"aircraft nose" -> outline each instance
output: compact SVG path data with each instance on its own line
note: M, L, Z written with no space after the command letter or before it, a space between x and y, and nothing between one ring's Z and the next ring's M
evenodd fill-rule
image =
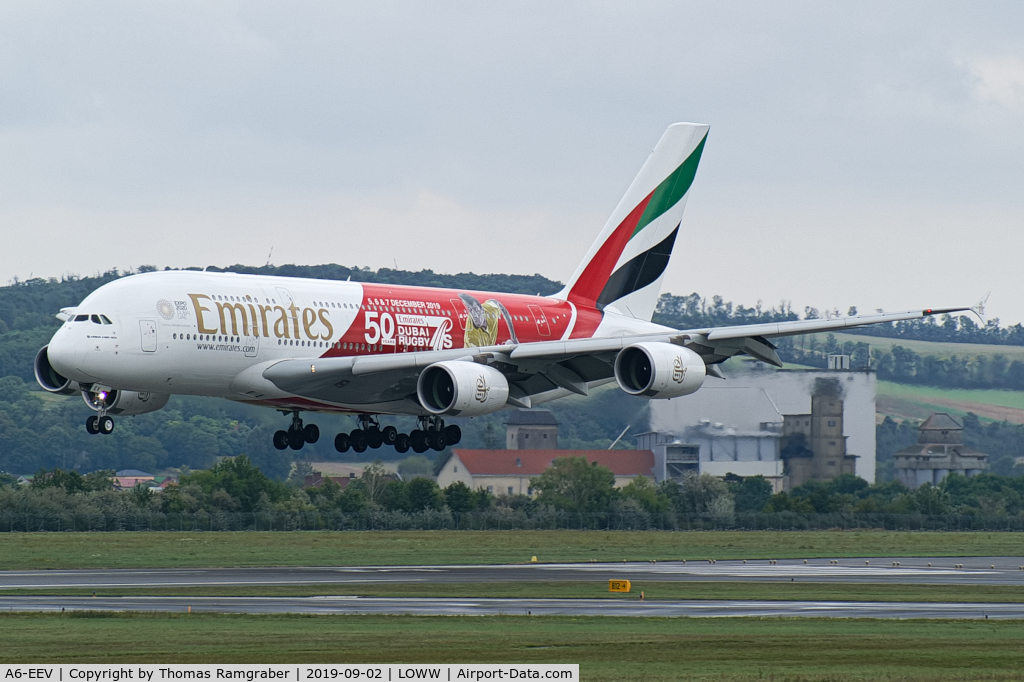
M79 344L75 343L73 336L68 328L61 328L53 337L47 347L47 357L52 367L64 376L69 376L75 372L82 358L82 351Z

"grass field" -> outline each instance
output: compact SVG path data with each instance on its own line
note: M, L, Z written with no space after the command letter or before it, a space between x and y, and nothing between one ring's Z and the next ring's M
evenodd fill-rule
M998 603L1024 603L1024 586L889 584L860 584L793 582L754 583L736 582L687 581L679 582L632 580L632 592L625 594L608 592L607 576L597 576L591 581L560 581L501 583L402 583L179 587L173 588L111 588L95 590L96 597L136 596L249 596L278 597L329 596L468 598L560 598L637 600L642 591L646 600L770 600ZM90 596L94 591L90 589L37 589L33 590L3 590L3 595Z
M63 662L94 663L287 663L291 662L412 663L579 663L582 679L593 680L896 680L1019 680L1024 674L1024 626L1019 622L810 620L806 619L682 619L525 617L248 616L222 615L70 613L66 614L0 614L0 663Z
M937 411L962 416L970 411L985 419L1024 424L1024 392L1004 390L982 390L952 389L902 384L885 381L878 381L877 409L880 413L902 418L922 419Z
M622 561L700 559L831 558L869 556L1020 556L1021 538L1013 533L898 532L872 531L722 532L483 531L392 531L384 532L254 532L0 533L0 569L194 567L231 566L465 564L527 563L533 555L541 562Z

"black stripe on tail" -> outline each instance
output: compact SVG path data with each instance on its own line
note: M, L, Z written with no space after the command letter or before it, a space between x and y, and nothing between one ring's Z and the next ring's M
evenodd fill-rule
M596 307L600 310L609 304L647 286L657 280L667 268L679 227L678 225L664 240L647 251L636 256L614 272L608 280L597 301Z

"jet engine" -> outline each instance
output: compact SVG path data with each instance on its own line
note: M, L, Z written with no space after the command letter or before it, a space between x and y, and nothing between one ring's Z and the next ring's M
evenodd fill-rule
M509 395L508 382L502 373L486 365L465 361L444 361L430 365L420 374L417 384L417 395L422 406L434 415L475 416L494 412L504 407Z
M93 388L82 390L83 399L89 408L97 412L104 411L108 414L128 416L141 414L159 410L165 406L169 399L170 395L148 392L122 391L113 389L107 390Z
M50 363L47 352L49 346L44 346L36 355L34 361L34 373L38 384L45 390L51 393L63 395L72 395L80 390L79 384L59 374Z
M624 348L616 357L614 369L616 379L621 389L632 395L666 399L691 394L700 389L706 376L706 367L702 358L696 353L685 347L663 342L642 342Z

